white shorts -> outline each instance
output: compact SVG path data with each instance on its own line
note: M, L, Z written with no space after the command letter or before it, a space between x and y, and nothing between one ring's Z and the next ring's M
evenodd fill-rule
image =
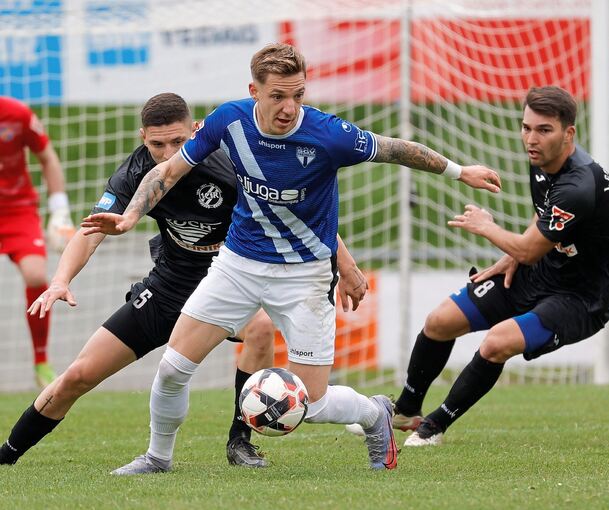
M330 259L294 264L274 264L255 261L236 254L223 246L213 261L207 274L184 305L182 312L195 319L222 327L234 337L262 306L286 340L289 360L298 363L310 365L333 365L336 321L335 297L334 292L336 272Z

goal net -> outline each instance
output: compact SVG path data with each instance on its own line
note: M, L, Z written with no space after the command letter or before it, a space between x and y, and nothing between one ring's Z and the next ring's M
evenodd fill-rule
M491 210L499 224L511 230L524 230L532 214L528 188L527 161L519 140L520 102L530 85L559 84L573 93L579 102L578 142L589 149L590 1L557 1L547 8L543 2L472 0L446 2L393 0L344 0L186 1L149 0L18 0L3 2L0 12L0 93L29 102L42 119L62 160L75 223L87 214L102 192L109 175L139 143L139 110L149 96L170 90L184 96L199 119L223 101L246 97L251 55L269 41L284 41L297 45L308 61L307 102L385 136L402 136L424 143L461 164L481 162L500 171L504 185L500 196L477 192L446 178L387 165L365 164L341 170L341 236L369 277L371 290L357 312L338 313L334 380L360 386L401 381L413 340L431 308L463 282L468 267L490 264L499 254L484 240L448 228L445 222L470 202ZM146 240L156 232L153 221L143 221L137 231L118 238L107 238L71 286L79 305L74 310L59 302L53 310L50 359L59 371L65 369L97 327L122 303L130 284L142 278L151 267ZM2 339L0 343L0 391L24 390L33 388L31 345L24 315L24 290L15 267L4 257L0 261ZM593 360L589 353L527 366L515 363L510 379L588 381ZM205 361L194 381L196 387L232 386L237 348L226 341ZM108 380L102 387L121 389L150 387L161 349ZM457 348L450 365L457 368L472 358L476 336ZM35 160L30 169L41 192L41 211L46 214L45 189ZM276 365L286 363L284 342L276 340ZM49 277L53 274L59 255L49 254Z

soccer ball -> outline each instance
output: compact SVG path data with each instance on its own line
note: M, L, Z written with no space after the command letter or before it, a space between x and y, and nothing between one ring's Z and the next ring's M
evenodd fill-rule
M269 368L258 371L249 377L245 383L239 398L239 402L243 419L245 423L258 433L269 436L279 436L287 434L294 430L305 418L308 406L308 395L304 384L296 375L285 369L279 368Z

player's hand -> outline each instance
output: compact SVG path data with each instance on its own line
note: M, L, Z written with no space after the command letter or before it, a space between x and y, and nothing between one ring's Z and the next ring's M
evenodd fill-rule
M59 253L63 252L68 242L72 238L76 231L70 215L69 207L60 207L51 213L47 227L47 239L50 247Z
M132 229L138 221L133 221L130 217L113 213L98 213L87 216L83 219L81 223L84 235L88 235L96 233L101 233L109 235L120 235Z
M481 165L474 165L470 166L462 166L462 171L458 180L474 188L485 189L494 193L498 193L501 188L501 181L497 172Z
M480 235L484 235L485 228L494 223L493 217L487 210L471 204L465 205L465 211L460 215L456 215L453 220L447 222L449 226L461 228L474 234Z
M502 274L504 275L504 288L510 288L515 273L519 264L514 258L506 254L493 265L471 276L470 278L472 282L477 283L488 279L495 275Z
M338 284L338 290L343 310L345 312L349 312L349 298L351 301L351 309L355 311L364 297L369 287L366 277L356 265L352 265L349 269L342 273L340 273L340 278Z
M32 304L27 311L31 316L39 315L39 318L44 318L46 314L52 307L56 300L66 301L71 306L76 306L77 303L69 289L68 285L56 282L51 282L49 288L40 295Z

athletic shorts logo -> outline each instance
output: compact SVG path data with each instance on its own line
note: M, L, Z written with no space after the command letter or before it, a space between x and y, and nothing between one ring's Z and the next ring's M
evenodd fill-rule
M108 210L110 209L115 202L116 201L116 197L110 193L106 192L105 192L100 199L96 205L96 207L101 209Z
M315 159L316 155L316 149L311 147L297 147L297 151L296 155L302 166L305 168Z
M199 187L197 191L197 195L198 201L200 205L206 208L217 208L223 203L223 199L221 189L216 185L212 183L208 183L210 184L205 184Z
M556 206L552 206L552 216L550 222L549 229L551 230L562 231L567 223L572 220L575 216L574 214L563 210Z

